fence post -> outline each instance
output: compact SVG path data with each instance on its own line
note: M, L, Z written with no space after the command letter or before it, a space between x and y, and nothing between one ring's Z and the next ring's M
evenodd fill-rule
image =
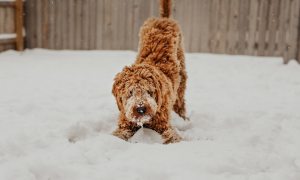
M299 7L298 22L298 35L297 40L298 38L297 43L297 50L296 59L300 65L300 4L299 2Z
M298 42L297 55L296 59L300 65L300 41L299 43L300 39L300 23L299 24L299 28L298 26L299 30L298 37ZM300 17L299 16L299 20L300 22Z
M16 48L18 51L22 51L24 50L24 46L23 31L23 0L16 0L15 18L16 34Z

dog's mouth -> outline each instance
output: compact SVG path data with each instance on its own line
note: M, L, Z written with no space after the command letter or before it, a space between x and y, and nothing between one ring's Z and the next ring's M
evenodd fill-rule
M139 126L141 127L146 123L150 121L151 117L150 115L142 115L144 116L136 117L134 118L133 121L134 122Z
M150 121L151 118L153 113L151 107L148 105L142 104L140 104L136 106L132 109L133 121L135 122L140 126L141 126L145 123Z
M127 117L129 121L131 121L135 123L139 126L142 127L143 125L151 120L153 116L153 112L151 108L147 106L136 106L132 108L131 109L127 114L126 112L126 117Z

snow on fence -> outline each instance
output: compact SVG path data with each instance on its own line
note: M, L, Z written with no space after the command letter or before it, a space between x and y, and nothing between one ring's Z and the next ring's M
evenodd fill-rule
M0 51L11 49L23 50L23 44L24 46L23 39L23 1L21 0L14 0L16 1L8 0L0 0Z
M200 52L253 55L266 56L279 56L284 57L286 63L291 59L298 59L300 63L300 40L299 21L300 0L174 0L173 15L180 23L184 33L186 50L193 52ZM123 49L136 50L138 42L138 32L140 27L146 18L158 15L158 0L71 0L67 1L57 0L26 0L26 28L28 33L27 40L27 47L32 48L38 47L54 49Z

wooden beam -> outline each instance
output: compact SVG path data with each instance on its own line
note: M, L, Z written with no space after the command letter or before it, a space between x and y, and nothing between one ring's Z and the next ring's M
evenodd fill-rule
M15 17L16 35L16 48L18 51L22 51L24 50L24 46L23 31L23 0L16 0L16 6Z
M14 2L10 2L0 1L0 7L13 7L17 4Z
M1 45L5 44L9 44L14 43L16 42L16 38L10 38L8 39L0 39L0 43Z

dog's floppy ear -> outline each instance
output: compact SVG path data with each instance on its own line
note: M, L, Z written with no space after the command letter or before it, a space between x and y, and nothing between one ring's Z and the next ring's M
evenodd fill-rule
M122 96L125 91L125 85L126 79L128 79L129 72L131 71L131 67L125 66L121 72L116 75L114 79L114 83L112 89L112 93L115 97L118 107L119 110L122 111L123 111L122 98Z
M162 92L164 88L163 85L164 87L164 85L161 80L162 79L160 79L156 77L156 79L154 81L155 86L156 98L157 104L159 109L161 107L163 98L163 92Z
M160 108L162 104L163 99L165 95L166 88L162 77L160 75L158 71L149 66L145 66L144 68L146 69L147 67L148 71L148 72L146 76L143 76L147 79L148 79L154 83L155 89L156 98L156 102L158 106L158 108Z
M122 85L123 84L122 81L122 73L118 73L115 77L114 79L114 83L112 89L112 93L115 97L119 111L120 110L121 112L122 108L122 99L121 95Z

